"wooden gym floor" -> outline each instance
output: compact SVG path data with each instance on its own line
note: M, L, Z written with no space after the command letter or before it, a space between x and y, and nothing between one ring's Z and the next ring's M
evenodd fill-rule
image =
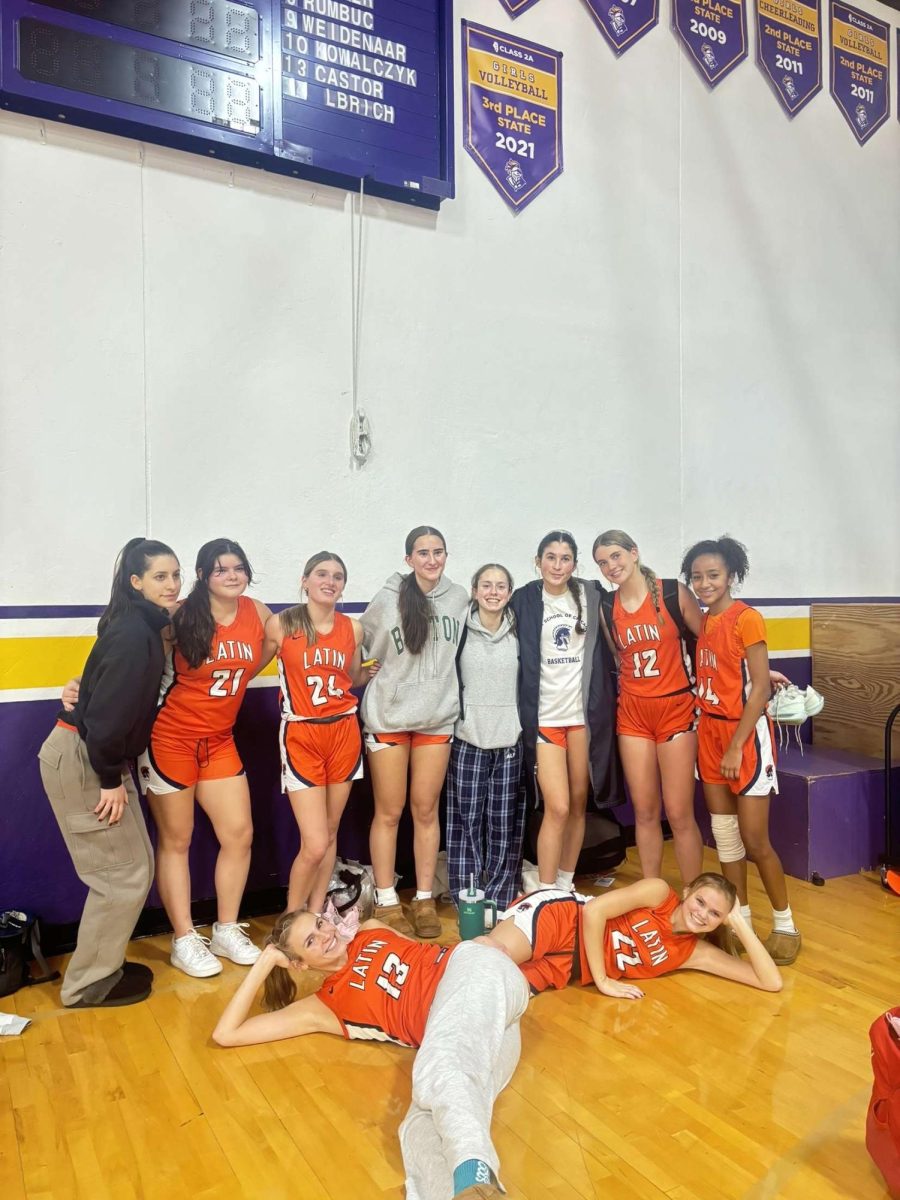
M887 1193L864 1148L864 1123L871 1083L867 1029L900 991L900 900L884 892L872 874L811 885L791 880L791 898L805 946L780 995L765 994L690 972L649 982L642 1002L617 1002L575 987L536 998L522 1023L523 1053L518 1071L495 1109L494 1132L510 1197L527 1200L569 1197L626 1200L882 1199ZM396 1130L408 1104L412 1051L318 1035L273 1045L222 1050L208 1036L242 969L229 963L215 980L191 980L168 966L168 938L134 942L129 956L153 966L157 981L150 1001L130 1008L71 1012L59 1008L57 984L26 990L0 1001L0 1008L33 1018L33 1024L18 1038L0 1038L0 1197L4 1200L144 1200L262 1198L274 1200L401 1200L403 1179ZM759 931L767 932L763 894L756 882L751 895ZM622 883L638 877L633 860L617 872ZM453 941L453 918L444 912L445 935ZM256 921L251 934L261 941L267 923ZM669 846L665 868L676 878Z

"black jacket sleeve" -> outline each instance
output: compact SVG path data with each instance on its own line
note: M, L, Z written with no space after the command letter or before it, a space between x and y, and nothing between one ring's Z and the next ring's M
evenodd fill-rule
M145 701L138 681L146 675L150 666L150 653L147 638L135 638L129 629L112 627L104 636L104 654L91 681L90 701L84 717L86 747L91 764L100 778L101 787L109 789L118 787L127 768L129 735L140 718Z

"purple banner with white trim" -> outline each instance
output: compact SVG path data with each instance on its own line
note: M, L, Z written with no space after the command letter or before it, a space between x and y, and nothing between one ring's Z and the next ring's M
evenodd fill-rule
M500 2L509 15L514 19L538 2L538 0L500 0Z
M757 61L771 83L774 91L788 115L792 117L822 89L820 0L757 0Z
M746 9L743 0L673 0L673 25L704 78L711 87L715 87L723 78L748 57Z
M562 94L560 52L463 20L462 29L463 112L465 148L513 210L521 210L538 195L563 171L561 110Z
M889 25L847 4L831 0L830 10L831 54L831 94L844 116L859 144L863 145L889 117L890 107L889 80Z
M658 24L659 14L659 0L584 0L603 36L616 55L620 55Z

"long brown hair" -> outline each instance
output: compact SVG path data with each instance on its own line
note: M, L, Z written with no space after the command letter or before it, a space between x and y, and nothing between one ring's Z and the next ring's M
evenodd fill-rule
M227 554L237 557L244 569L248 587L253 581L253 574L251 565L241 546L234 539L218 538L203 544L198 551L195 565L196 579L190 592L173 619L179 650L192 668L198 667L209 654L216 630L216 621L212 613L209 589L209 580L220 557Z
M637 551L638 547L632 538L625 531L618 529L611 529L602 533L595 539L592 550L592 557L596 558L596 553L599 547L619 546L628 551ZM661 624L666 623L660 603L660 593L658 577L655 572L638 557L637 565L647 584L654 608Z
M404 577L400 585L398 605L405 647L413 654L419 654L424 648L431 634L431 620L432 612L428 599L419 586L414 571ZM423 525L415 528L408 533L405 542L405 553L407 558L411 555L416 541L423 536L433 536L439 538L446 554L446 542L442 533L436 528Z
M577 568L578 549L572 534L563 530L553 530L543 537L538 546L536 557L539 563L547 547L554 542L560 542L570 546ZM576 577L574 571L567 580L567 587L576 604L577 614L575 629L579 634L584 634L586 630L583 613L582 588Z
M130 581L132 575L143 576L149 568L152 559L161 556L170 556L177 559L170 547L162 542L139 537L130 539L121 550L116 560L109 603L99 619L97 632L100 636L116 618L132 611L137 602L142 598L142 594L132 586Z
M275 1011L285 1007L294 1001L297 991L293 971L280 967L274 967L265 980L263 1005L267 1011ZM298 961L298 956L288 948L287 941L293 925L297 918L306 912L306 908L283 914L265 939L265 945L272 945L292 961Z
M314 645L316 641L316 630L309 613L308 602L302 602L280 613L279 618L282 631L285 636L304 635L309 645ZM326 561L336 561L344 572L345 586L348 579L346 564L338 554L323 550L313 555L306 563L302 571L302 578L307 578L317 565Z

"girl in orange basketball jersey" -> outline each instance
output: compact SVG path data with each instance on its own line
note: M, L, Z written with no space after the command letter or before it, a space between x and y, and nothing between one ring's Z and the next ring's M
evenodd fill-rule
M337 926L319 914L301 911L280 918L260 958L238 988L211 1036L221 1046L242 1046L319 1033L419 1048L412 1073L412 1103L399 1131L408 1198L418 1200L487 1200L501 1197L498 1157L490 1136L492 1110L496 1097L514 1073L520 1051L519 1020L528 1005L528 988L524 977L507 955L473 940L448 947L412 941L383 923L373 919L354 929ZM295 978L308 969L325 973L324 983L315 994L295 1001ZM263 986L268 1013L249 1016L255 995Z
M247 966L260 955L236 920L249 869L253 833L249 789L233 736L233 727L249 681L273 657L274 645L266 639L264 628L271 613L264 604L243 594L252 580L252 569L240 545L222 537L204 544L198 552L194 587L174 618L176 641L172 679L164 690L147 751L139 759L138 774L158 828L157 885L174 932L170 962L187 974L203 978L222 972L221 956ZM193 832L195 798L209 817L220 846L215 873L218 916L209 941L193 929L188 855Z
M377 918L406 934L412 933L394 886L397 829L407 798L407 777L414 830L414 850L417 891L411 907L412 924L418 937L438 937L441 928L431 891L439 846L438 802L448 766L454 725L459 713L459 693L455 660L469 600L466 590L444 577L447 554L444 536L433 527L417 526L406 536L405 549L409 575L393 574L362 615L366 655L380 664L380 671L364 693L361 709L376 808L370 832L370 848L375 877Z
M783 981L774 962L742 914L734 886L720 874L704 873L683 889L681 897L662 879L647 879L593 898L554 889L534 892L521 898L499 918L497 928L482 940L505 950L524 972L533 993L565 987L573 978L585 986L593 982L602 994L619 999L640 999L644 994L638 985L626 981L652 978L681 969L697 970L768 991L781 991ZM746 963L708 942L705 937L723 926L729 929L748 956Z
M362 776L362 750L356 699L351 690L371 677L377 668L363 673L360 666L362 627L358 621L336 611L347 581L347 569L341 557L323 550L311 557L302 570L301 589L306 592L306 601L269 618L265 631L276 647L282 695L282 715L280 735L283 789L287 794L300 831L301 845L291 869L286 909L322 908L335 860L337 830L354 780Z
M684 556L681 573L705 608L696 653L697 697L701 712L698 734L698 773L702 782L723 874L736 886L746 921L751 920L747 896L747 854L754 860L773 909L773 929L765 945L776 963L789 966L798 955L802 942L792 917L782 865L768 837L770 794L778 791L772 723L765 711L771 693L765 622L760 613L732 596L731 587L745 579L750 567L745 547L728 536L696 543Z
M656 878L661 875L663 847L661 816L662 802L672 832L676 857L683 882L694 879L702 871L702 837L694 816L694 770L697 748L695 698L682 634L685 630L698 634L702 616L696 598L677 580L661 580L641 561L635 541L622 530L609 530L596 537L592 554L602 575L617 589L601 598L601 619L605 635L619 662L619 692L616 725L619 749L635 814L635 836L643 877Z
M516 617L520 651L518 699L523 738L526 783L532 788L535 780L543 802L543 817L537 843L538 871L541 887L571 887L584 838L586 806L590 789L599 795L609 790L615 775L614 714L615 698L610 677L611 659L604 639L599 636L599 582L576 578L577 546L571 533L554 529L540 540L535 561L541 578L516 589L509 604Z

